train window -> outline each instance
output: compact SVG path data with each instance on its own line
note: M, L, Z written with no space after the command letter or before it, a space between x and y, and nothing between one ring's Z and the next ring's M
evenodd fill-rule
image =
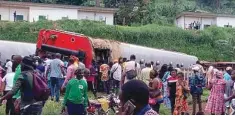
M73 36L71 39L71 42L75 42L75 38Z

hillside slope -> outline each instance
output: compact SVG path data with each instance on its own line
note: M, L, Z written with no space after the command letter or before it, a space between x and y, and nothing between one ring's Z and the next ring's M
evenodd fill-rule
M59 21L46 21L33 23L23 22L0 22L0 39L15 41L32 42L36 42L38 31L41 29L53 29L56 24L56 29L58 29L80 33L93 37L97 37L105 39L111 39L123 42L152 47L174 51L182 52L199 57L201 60L218 61L234 61L234 50L233 46L235 45L234 37L235 33L235 29L229 28L225 28L211 27L203 31L186 31L176 27L172 26L161 26L152 24L138 27L116 26L111 26L107 25L97 22L88 21L66 20L61 20Z

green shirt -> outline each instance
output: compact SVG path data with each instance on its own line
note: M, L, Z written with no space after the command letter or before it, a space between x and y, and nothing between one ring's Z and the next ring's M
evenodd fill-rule
M18 81L19 76L21 73L21 65L18 65L16 69L14 78L13 82L13 86L15 86L17 79ZM12 97L17 99L20 98L20 90L16 91L18 92Z
M75 104L84 104L84 107L87 107L88 105L88 94L87 96L88 89L87 91L88 87L86 80L82 79L79 80L75 78L72 78L68 83L66 87L66 91L65 93L63 106L65 106L67 101L69 101Z

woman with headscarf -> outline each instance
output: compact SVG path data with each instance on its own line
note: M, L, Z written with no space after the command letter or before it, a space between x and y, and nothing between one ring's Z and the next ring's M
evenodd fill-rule
M212 90L210 92L209 98L208 96L208 101L206 106L205 111L212 114L213 115L223 115L225 112L225 104L224 99L225 87L226 83L224 79L223 78L223 72L221 71L217 71L216 73L216 77L209 82L209 84L208 89Z

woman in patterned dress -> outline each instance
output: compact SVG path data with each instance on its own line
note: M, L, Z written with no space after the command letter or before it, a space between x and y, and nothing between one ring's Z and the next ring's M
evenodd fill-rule
M175 104L174 111L173 115L183 115L187 113L188 109L187 94L188 96L189 88L187 83L184 79L184 77L183 73L179 72L177 76L178 76L178 81L176 83L176 93Z
M216 78L213 78L210 82L208 87L211 91L210 92L209 98L208 96L208 101L206 106L205 111L212 114L213 115L223 115L225 112L225 107L224 96L226 83L224 79L223 78L223 72L221 71L217 71L216 74Z

